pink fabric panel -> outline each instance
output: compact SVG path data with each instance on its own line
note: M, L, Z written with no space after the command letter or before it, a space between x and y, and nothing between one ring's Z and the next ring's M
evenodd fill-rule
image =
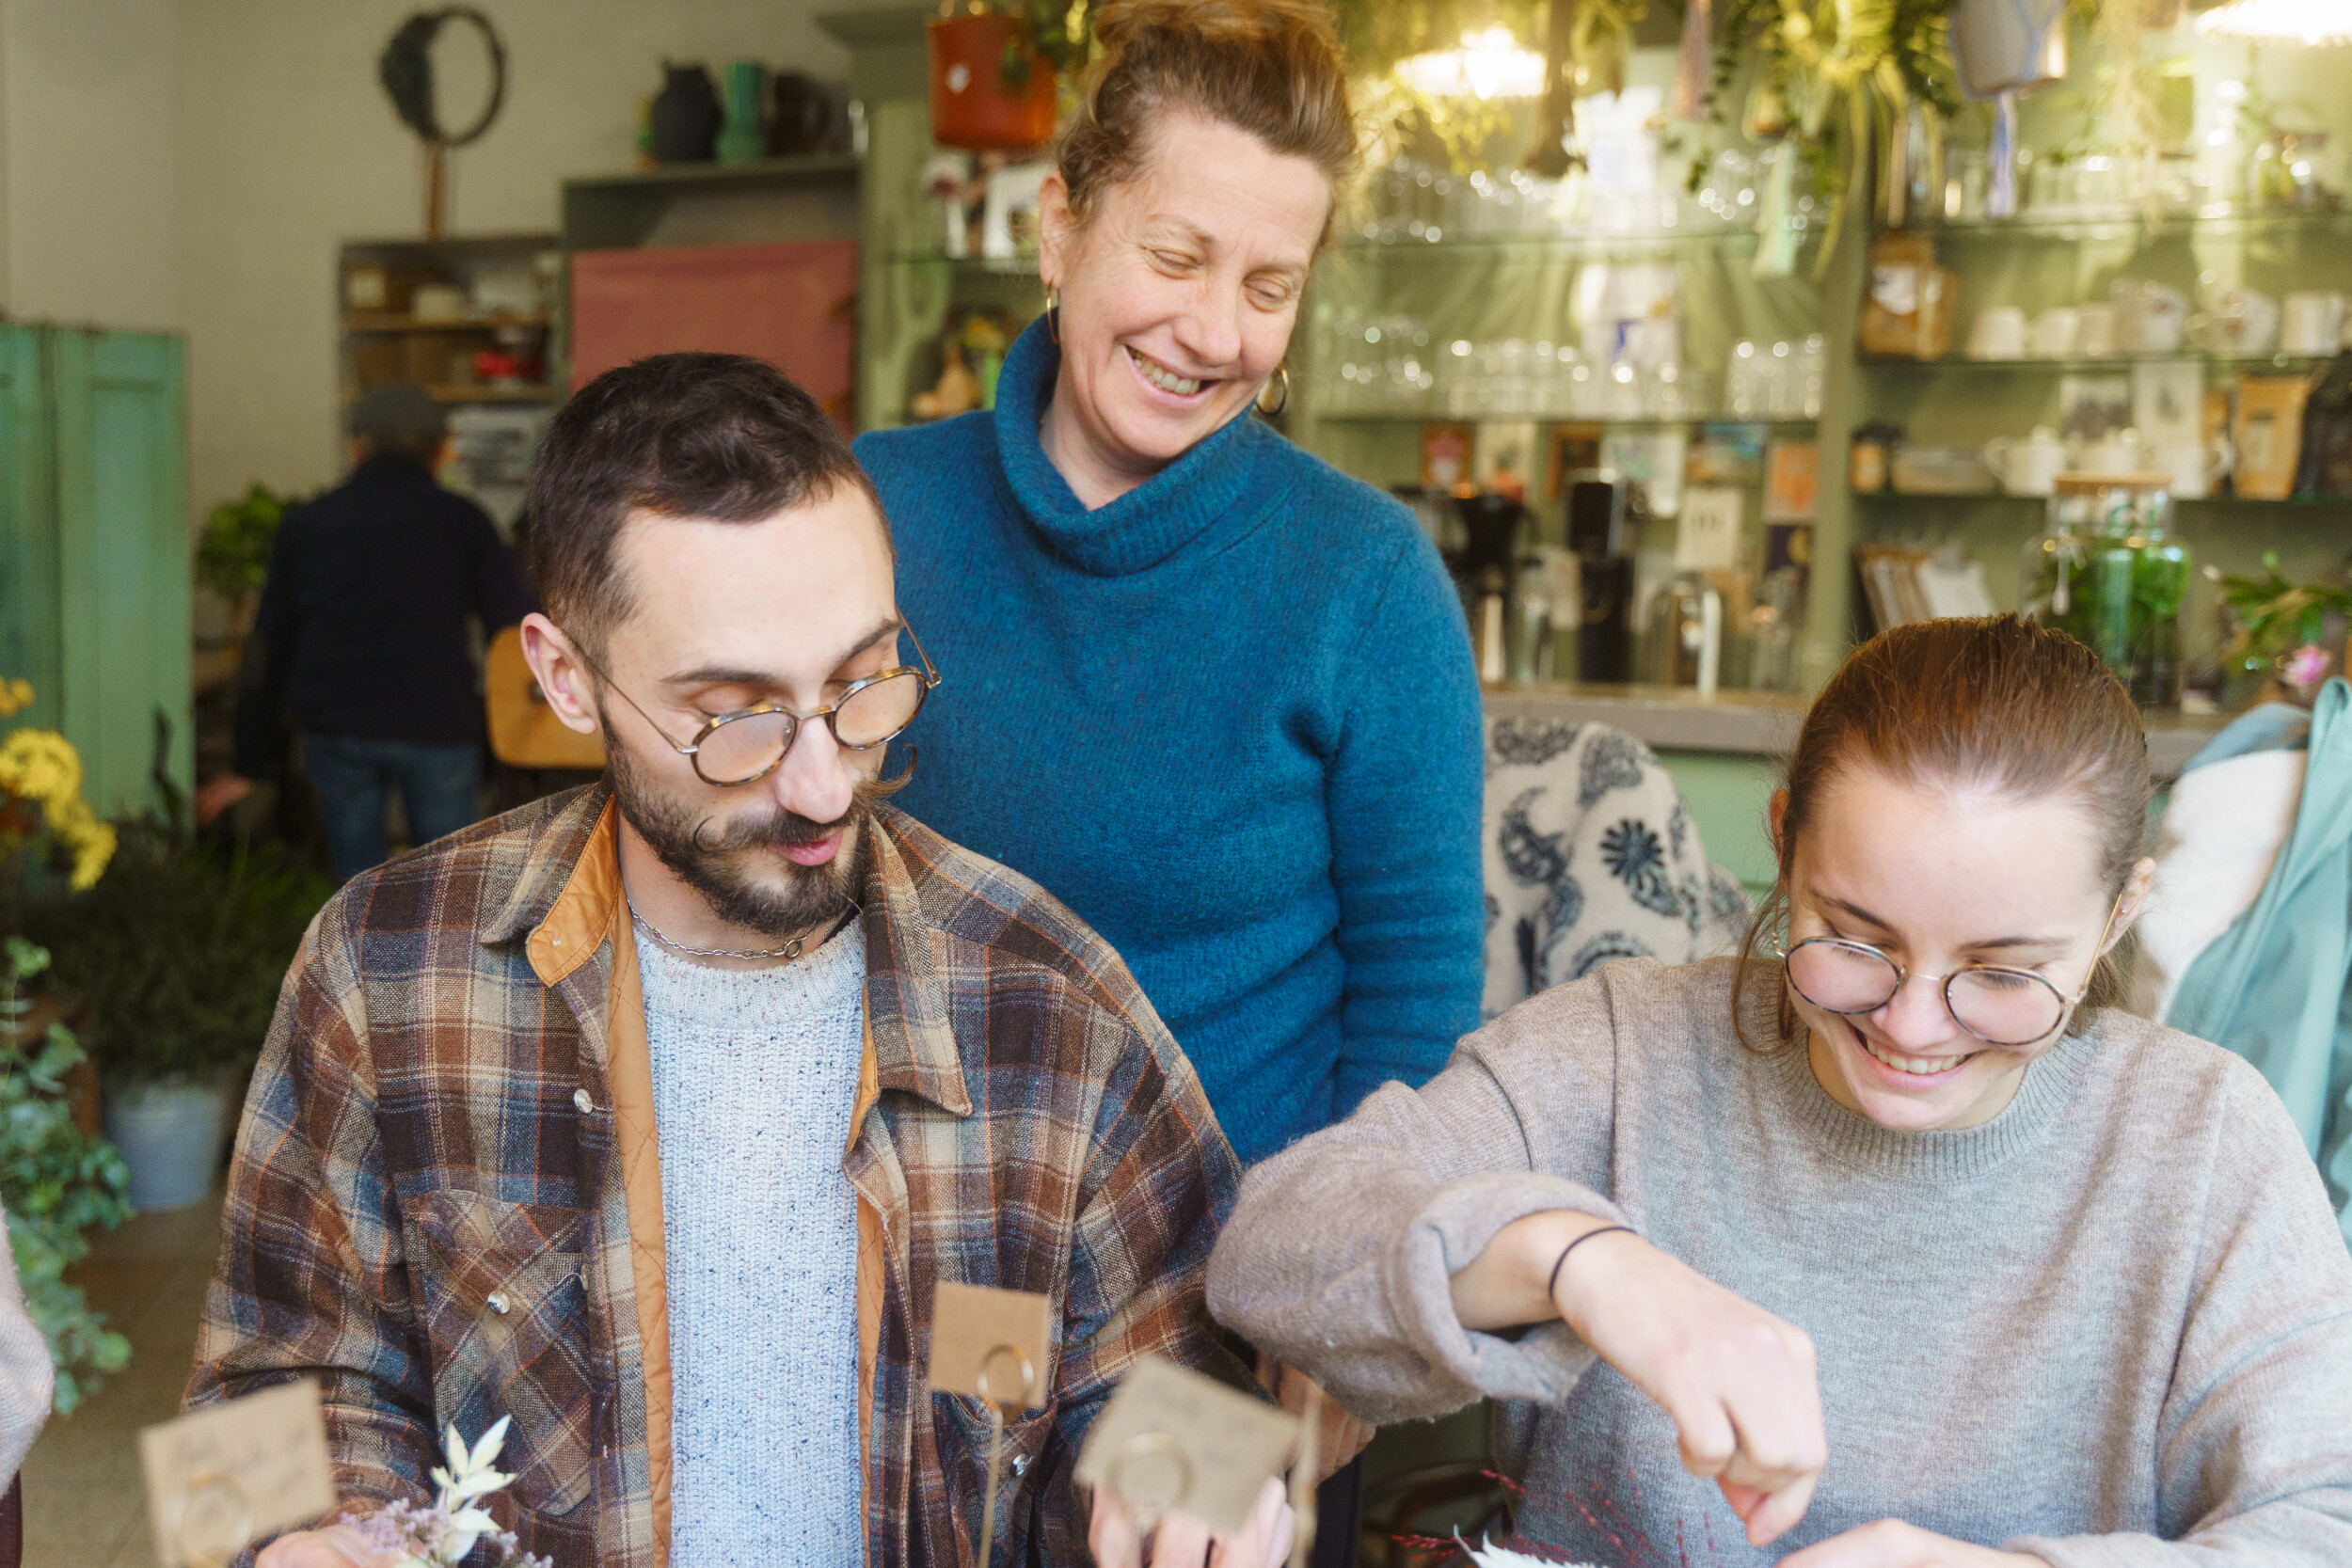
M573 390L606 371L653 354L682 351L731 352L755 356L772 362L821 403L847 430L851 425L857 244L844 240L595 251L573 255L570 307Z

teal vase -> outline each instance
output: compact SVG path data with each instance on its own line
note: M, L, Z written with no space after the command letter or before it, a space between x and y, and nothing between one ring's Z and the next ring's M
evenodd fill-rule
M743 59L731 62L725 70L725 122L717 143L717 159L723 164L735 164L760 159L767 155L767 137L760 119L765 70L758 61Z

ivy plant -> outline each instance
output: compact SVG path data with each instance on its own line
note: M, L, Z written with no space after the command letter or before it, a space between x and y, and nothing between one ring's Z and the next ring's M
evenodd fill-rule
M83 1291L64 1279L67 1269L89 1252L87 1232L94 1227L113 1227L128 1216L129 1171L113 1145L80 1132L66 1095L66 1076L84 1055L72 1033L58 1023L32 1040L0 1037L0 1204L6 1207L11 1248L30 1316L48 1340L56 1373L53 1409L68 1415L130 1355L130 1342L89 1307ZM23 984L48 968L49 953L29 942L11 936L0 957L0 993L13 1004Z

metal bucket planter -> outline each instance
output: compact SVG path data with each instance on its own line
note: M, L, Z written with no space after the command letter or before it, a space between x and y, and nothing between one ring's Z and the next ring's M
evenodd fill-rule
M104 1111L105 1132L123 1156L131 1171L130 1204L138 1212L173 1209L196 1203L208 1196L223 1157L230 1128L230 1088L226 1083L151 1082L108 1096Z

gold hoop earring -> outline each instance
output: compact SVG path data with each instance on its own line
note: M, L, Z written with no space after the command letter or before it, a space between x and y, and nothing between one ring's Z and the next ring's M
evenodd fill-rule
M1278 363L1277 371L1261 389L1255 402L1258 411L1263 416L1269 418L1279 417L1286 407L1291 392L1291 379L1286 360ZM1267 393L1279 380L1279 396L1270 406L1266 400Z
M1049 285L1046 290L1046 303L1044 314L1051 341L1057 346L1061 341L1058 327L1059 298L1058 288Z

